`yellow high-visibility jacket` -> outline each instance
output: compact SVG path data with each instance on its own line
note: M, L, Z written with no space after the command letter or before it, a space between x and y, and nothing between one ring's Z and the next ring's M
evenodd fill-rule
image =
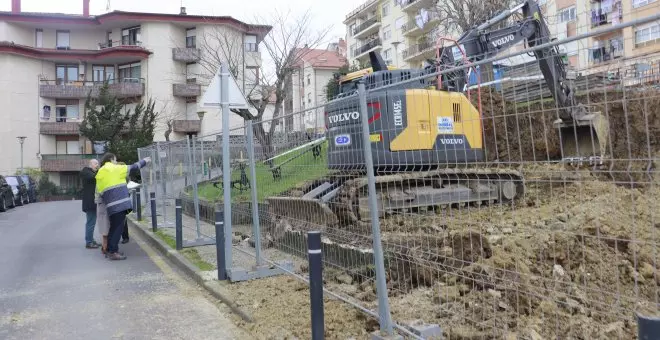
M127 178L130 171L139 169L147 165L146 160L142 160L129 166L117 164L110 162L103 165L98 171L96 175L96 190L99 194L103 202L106 206L108 216L124 211L130 211L133 209L131 200L127 186Z

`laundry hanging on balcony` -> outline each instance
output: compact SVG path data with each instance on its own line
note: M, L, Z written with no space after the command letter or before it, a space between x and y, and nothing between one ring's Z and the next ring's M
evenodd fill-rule
M416 15L416 18L415 16L417 26L421 29L423 29L426 23L428 23L429 19L429 13L426 9L422 8L420 11L420 14Z

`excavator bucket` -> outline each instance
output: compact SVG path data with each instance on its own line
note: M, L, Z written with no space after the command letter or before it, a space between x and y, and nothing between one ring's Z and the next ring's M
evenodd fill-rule
M563 154L563 160L568 163L574 165L581 166L586 163L591 166L603 164L603 159L606 158L606 148L608 143L609 129L610 129L608 120L599 112L591 112L571 121L563 121L559 119L555 122L555 126L559 128L561 145Z

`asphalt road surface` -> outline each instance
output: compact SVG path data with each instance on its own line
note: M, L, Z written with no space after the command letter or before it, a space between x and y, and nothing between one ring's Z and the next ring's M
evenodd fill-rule
M97 249L91 250L84 247L84 218L80 201L35 203L0 213L0 339L249 339L250 337L232 323L228 309L207 299L200 287L180 276L150 249L140 247L141 241L132 233L130 243L119 246L128 258L123 261L107 261Z

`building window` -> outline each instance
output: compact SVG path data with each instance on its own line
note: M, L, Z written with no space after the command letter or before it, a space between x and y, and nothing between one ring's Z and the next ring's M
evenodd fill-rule
M307 77L307 85L310 85L311 83L311 75L308 74Z
M246 35L245 38L245 48L246 52L257 52L258 50L257 41L257 37L254 35Z
M61 49L69 49L70 47L70 32L68 31L58 31L60 30L56 31L56 48Z
M111 85L114 81L115 75L115 70L114 66L110 65L105 66L101 65L95 65L92 67L93 73L93 82L107 82Z
M67 84L79 80L78 65L56 65L56 83L59 85Z
M81 154L81 147L78 136L56 136L56 154Z
M247 66L246 69L246 85L251 86L255 86L259 84L259 67Z
M43 46L43 30L41 29L36 29L35 32L35 47L40 48L44 47Z
M658 0L632 0L633 8L636 8L644 6L654 2Z
M398 30L402 28L405 24L406 22L406 18L404 17L399 17L401 18L397 18L395 22L395 28Z
M354 23L350 25L349 29L349 33L352 37L355 34L356 24L357 23Z
M122 30L122 45L137 45L141 43L141 29L138 25L138 27L134 27L125 29Z
M387 3L382 6L382 17L385 17L389 15L390 9L388 8L390 8L388 3Z
M186 47L189 48L196 48L196 28L190 28L186 30Z
M79 117L79 101L76 99L56 99L56 122L65 122L68 120L77 120Z
M660 22L656 22L644 25L643 25L635 29L635 44L637 45L658 39L660 39Z
M119 82L140 82L141 76L141 63L134 63L132 64L128 64L119 66Z
M559 17L560 22L567 22L576 20L576 7L574 6L570 6L572 7L565 8L561 10L560 11L558 15Z
M390 25L388 25L384 27L383 32L383 40L385 41L389 40L392 36L392 31L391 33Z
M391 59L392 55L392 50L390 49L388 49L383 52L383 58L387 60L387 59Z

